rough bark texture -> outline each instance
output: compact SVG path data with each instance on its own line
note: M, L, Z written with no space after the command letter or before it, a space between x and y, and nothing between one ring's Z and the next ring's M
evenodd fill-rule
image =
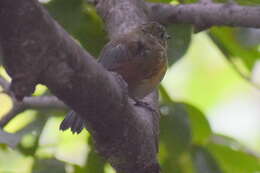
M147 15L148 11L147 10L146 5L143 0L138 1L136 0L108 0L110 1L102 0L96 0L96 7L98 12L103 19L106 24L108 33L111 39L115 38L120 35L126 33L130 31L139 25L145 23L148 19Z
M108 72L99 64L85 51L50 17L45 9L36 0L0 0L0 25L5 27L0 27L0 38L5 64L7 71L12 78L11 90L18 99L22 99L33 92L36 84L41 83L47 85L50 90L60 99L79 114L86 122L86 126L94 138L97 151L110 162L119 173L157 173L159 172L156 156L157 151L156 140L158 133L158 113L142 107L134 106L134 102L127 96L125 83L118 75ZM139 0L113 0L109 1L99 1L97 4L97 9L102 16L111 16L105 19L111 40L118 35L131 31L132 28L146 21L146 16L143 10L144 7ZM154 92L146 98L148 103L156 103L156 94ZM118 26L115 28L115 22ZM124 8L127 3L128 7Z
M94 138L97 150L114 166L118 173L158 173L159 171L156 159L159 115L157 111L152 111L142 107L135 106L133 101L127 96L125 83L120 76L107 71L93 59L91 55L80 47L49 15L45 9L35 0L0 0L0 50L3 55L6 69L12 79L11 90L18 99L31 95L36 84L41 83L47 85L54 94L76 112L86 121L86 125ZM220 25L254 27L259 27L260 7L244 7L232 4L218 4L210 3L210 0L201 0L199 4L174 5L145 3L141 0L94 0L98 12L105 22L110 39L114 39L130 31L139 25L151 19L165 24L178 23L189 23L199 27L204 26ZM10 114L9 119L1 122L7 123L11 117L29 107L40 108L44 107L44 100L39 101L40 105L32 98L25 98L23 102L15 102L15 107ZM143 100L148 103L156 110L158 110L157 95L155 91ZM54 99L52 103L58 103L57 107L65 105ZM0 77L0 84L6 88L6 84Z
M209 3L202 3L182 5L173 5L165 4L147 3L148 8L151 12L152 19L159 21L164 24L181 23L186 23L195 25L216 26L232 26L247 27L251 27L260 28L259 15L260 17L260 7L241 6L234 4L230 3L224 4L219 4L213 3L207 2Z

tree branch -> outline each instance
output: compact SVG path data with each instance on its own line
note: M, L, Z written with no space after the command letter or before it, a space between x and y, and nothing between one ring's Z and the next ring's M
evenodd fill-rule
M15 117L20 113L28 109L46 110L53 109L67 109L67 106L64 104L54 96L38 96L34 97L27 97L21 102L16 101L16 99L14 98L12 98L13 104L12 109L5 115L3 117L0 121L0 127L2 128L7 124Z
M158 173L159 171L156 159L157 147L156 142L156 138L158 134L158 114L146 108L135 106L132 100L127 96L125 83L120 76L107 71L99 64L70 37L49 15L37 1L33 0L0 0L0 25L5 27L0 27L0 40L8 74L12 77L11 90L18 99L22 99L32 93L36 84L41 83L47 85L50 90L60 99L78 113L85 122L88 129L93 136L98 152L110 162L119 173ZM119 35L129 32L135 27L147 21L145 10L145 6L141 0L100 0L96 3L99 13L104 17L111 40L115 38ZM157 103L156 93L153 93L146 98L149 103Z
M129 0L107 0L109 1L101 0L96 0L96 7L98 12L103 19L106 24L106 28L111 39L113 39L117 37L130 31L135 28L139 25L144 23L148 21L147 13L148 13L146 6L143 0L138 1L136 0L133 1Z
M50 109L67 109L67 106L56 97L54 96L40 96L28 97L24 98L22 102L18 102L14 97L13 95L9 93L8 88L9 90L10 83L5 79L1 76L0 77L0 86L2 86L4 90L2 91L10 94L9 97L11 98L13 105L10 111L5 114L1 120L0 118L0 127L2 128L6 125L15 117L20 113L28 109L38 109L36 110L45 109L43 110Z
M154 20L159 21L164 24L181 23L191 24L195 25L214 26L228 26L247 27L260 28L259 15L260 17L260 7L241 6L239 5L228 3L229 4L203 3L179 5L174 5L155 3L146 3L149 8L151 17Z
M9 87L9 82L1 76L0 77L0 86L4 89L2 90L7 91Z

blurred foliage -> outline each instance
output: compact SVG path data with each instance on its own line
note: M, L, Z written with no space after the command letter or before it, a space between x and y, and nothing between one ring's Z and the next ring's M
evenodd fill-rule
M251 79L260 55L260 29L230 28L224 27L212 28L207 33L192 35L192 25L170 25L167 29L172 38L169 42L169 68L167 78L160 87L161 116L160 128L161 132L160 139L160 152L158 157L164 173L260 173L260 159L256 152L250 150L235 139L227 136L216 134L208 119L208 110L231 91L235 92L237 86L250 87L244 83L238 74L245 74ZM41 173L46 172L65 173L114 173L113 168L95 152L91 136L85 130L79 135L74 135L69 131L61 132L58 128L65 111L28 110L15 117L0 133L0 173ZM83 0L51 0L44 5L55 19L72 35L74 39L93 55L97 57L100 51L108 39L104 27L104 23L96 13L95 8ZM0 93L0 118L11 109L12 103L6 95ZM198 0L150 0L151 2L174 3L194 3ZM46 87L38 85L34 96L50 94ZM252 5L259 4L260 0L235 0L239 4ZM0 74L9 80L8 76L1 66ZM216 0L216 2L228 2L228 0ZM235 73L233 68L234 64L236 68ZM0 66L1 64L1 51L0 53ZM16 150L9 149L14 146Z
M77 40L79 41L81 45L85 48L93 55L97 57L100 51L104 45L107 41L106 32L105 32L101 18L97 15L94 7L88 4L83 0L53 0L45 5L52 16Z
M225 28L227 27L215 28L216 27L212 28L210 33L217 45L221 48L222 52L226 55L227 58L239 58L250 71L253 69L255 62L259 59L260 55L260 53L257 45L246 45L246 40L240 40L244 37L248 37L244 35L247 33L240 32L238 36L239 29L235 28Z
M52 159L35 159L33 167L33 173L47 173L45 172L52 173L64 173L66 171L65 168L65 163L58 161L60 160Z
M191 41L192 31L192 27L191 25L177 24L176 25L172 25L167 28L167 31L171 38L168 42L168 46L171 48L169 50L168 48L169 66L170 66L183 57L187 51L189 47Z
M194 146L192 149L192 157L194 165L195 168L197 172L210 173L222 173L222 172L218 164L209 151L208 151L204 148L200 146Z
M232 173L232 172L241 173L247 173L247 172L251 173L255 173L259 172L260 168L260 162L258 157L245 151L234 148L231 146L229 146L222 144L211 143L207 145L207 147L212 153L214 155L225 172Z

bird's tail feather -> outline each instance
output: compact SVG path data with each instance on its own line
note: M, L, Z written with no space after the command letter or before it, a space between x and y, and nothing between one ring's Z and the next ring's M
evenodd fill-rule
M64 131L70 128L72 132L72 133L76 133L79 134L85 126L84 125L84 121L79 117L81 116L77 115L76 114L74 111L70 111L60 125L60 130Z

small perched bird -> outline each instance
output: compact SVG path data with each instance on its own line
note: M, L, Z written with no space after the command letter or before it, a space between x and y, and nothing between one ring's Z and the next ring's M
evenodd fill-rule
M135 100L137 104L142 102L138 101L143 98L147 95L153 91L160 82L164 76L167 69L167 41L169 37L163 26L156 22L150 22L137 27L132 32L122 35L115 39L111 41L105 46L101 52L99 61L108 71L112 71L117 73L121 75L126 82L128 86L128 93L131 98ZM60 126L60 130L65 130L71 127L72 133L80 133L83 127L84 127L84 123L79 116L76 115L72 110L63 121Z

